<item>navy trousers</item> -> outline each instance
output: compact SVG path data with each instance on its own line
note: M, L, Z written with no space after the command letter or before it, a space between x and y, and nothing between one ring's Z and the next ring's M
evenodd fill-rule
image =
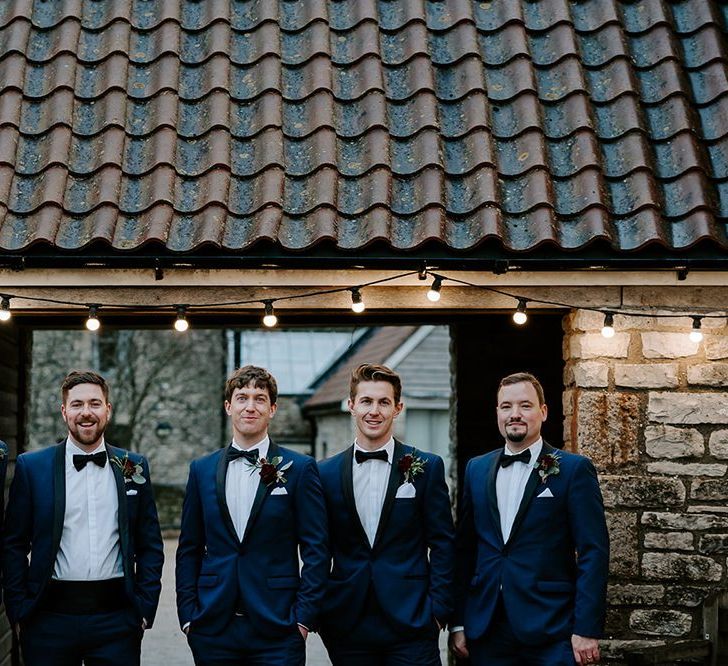
M395 630L386 619L374 597L370 594L366 609L361 619L351 631L345 635L335 635L323 629L321 635L333 666L441 666L438 638L439 632L434 620L431 628L418 634L413 632L404 634Z
M193 624L187 635L188 643L193 654L196 666L305 666L305 642L297 626L291 630L290 634L278 637L270 637L262 636L255 630L246 616L235 615L222 633L211 635L195 631Z
M39 610L21 623L19 639L25 666L81 666L82 662L86 666L140 666L141 641L143 632L133 611L130 609L84 615L60 613Z

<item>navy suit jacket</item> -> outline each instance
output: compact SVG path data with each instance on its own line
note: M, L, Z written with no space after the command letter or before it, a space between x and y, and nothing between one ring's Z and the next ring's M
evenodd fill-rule
M508 541L503 543L496 493L496 479L502 448L473 459L466 466L461 514L457 537L458 568L457 575L457 611L452 625L464 625L467 639L479 639L488 628L500 593L513 631L519 640L530 645L540 645L568 638L572 634L596 638L602 635L604 625L609 554L609 543L602 498L595 469L586 457L555 449L544 442L539 460L546 454L558 454L560 471L542 481L535 469L531 472Z
M2 552L3 526L4 522L5 506L5 488L7 468L9 451L7 445L0 439L0 555ZM2 570L0 567L0 583L2 580ZM0 603L2 600L2 595L0 589Z
M13 624L25 619L32 613L52 576L62 534L65 510L65 442L54 446L20 455L17 460L9 497L5 530L3 559L5 602L9 620ZM126 483L119 467L110 461L117 487L119 506L118 514L120 542L126 593L138 616L140 626L143 617L150 628L153 623L161 589L161 575L164 556L162 538L146 459L140 455L106 444L108 456L122 459L128 454L129 460L142 466L145 484ZM136 494L127 495L128 490L136 490Z
M237 609L244 609L255 629L263 635L274 637L289 633L299 623L312 630L316 629L329 563L326 511L315 459L275 445L271 440L267 460L282 456L281 468L292 461L285 473L286 483L276 482L267 486L260 481L243 539L238 538L226 503L225 486L228 461L226 448L192 462L183 507L181 529L176 559L176 582L178 615L181 627L191 621L192 631L215 635L223 631ZM273 489L285 488L286 494L272 494ZM299 548L303 565L299 574Z
M391 625L403 634L432 627L436 618L444 627L453 611L452 587L454 576L454 530L448 491L444 477L444 463L438 455L418 451L395 440L393 462L375 540L371 546L363 528L355 504L352 469L353 446L333 457L319 463L328 511L333 566L327 584L322 621L322 630L344 636L355 626L364 611L368 593L371 588ZM425 460L424 471L412 479L416 492L415 498L396 498L397 491L403 480L397 461L409 452Z

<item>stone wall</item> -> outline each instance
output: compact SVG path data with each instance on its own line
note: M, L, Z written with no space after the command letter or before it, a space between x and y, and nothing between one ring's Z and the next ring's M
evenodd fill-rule
M565 318L565 439L567 448L589 456L598 468L607 511L612 551L605 653L617 663L625 648L703 636L702 609L704 602L727 585L726 558L728 554L728 394L728 338L725 319L703 320L704 341L694 344L688 337L692 321L688 318L659 319L615 316L615 337L606 340L601 334L603 315L578 310Z

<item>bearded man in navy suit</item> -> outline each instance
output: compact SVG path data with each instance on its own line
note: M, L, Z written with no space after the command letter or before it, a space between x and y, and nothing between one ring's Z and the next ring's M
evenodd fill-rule
M61 444L18 456L10 492L5 527L3 559L5 603L8 617L18 634L26 666L126 666L139 664L142 632L152 626L161 590L163 546L147 461L141 455L110 446L103 437L111 415L108 386L104 378L92 371L71 371L63 381L61 411L69 433Z
M453 609L452 586L454 571L454 530L443 461L439 456L420 451L393 438L394 419L402 412L400 377L386 366L365 364L353 370L348 405L355 422L356 438L354 444L339 454L319 464L328 509L333 565L328 581L323 610L321 634L334 666L433 666L441 664L438 643L439 630L446 625Z
M505 447L473 459L467 463L457 541L458 560L456 613L451 630L451 646L457 657L470 657L473 666L568 666L596 663L600 658L598 641L604 626L609 554L609 543L602 498L595 469L586 457L556 450L541 439L541 427L547 416L543 390L537 379L527 372L505 376L498 389L497 416L499 429L505 440Z
M275 445L268 435L268 426L276 411L278 390L275 379L265 368L244 365L228 379L225 390L225 408L232 424L233 438L229 446L192 462L184 501L176 566L177 605L179 620L198 666L220 666L245 664L249 666L295 666L305 664L305 642L308 631L316 629L330 561L329 557L326 511L315 459Z

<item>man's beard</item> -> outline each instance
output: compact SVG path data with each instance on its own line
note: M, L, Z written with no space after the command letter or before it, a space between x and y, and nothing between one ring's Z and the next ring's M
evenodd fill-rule
M95 443L100 440L104 433L106 428L106 423L97 422L95 424L96 428L92 430L94 434L87 436L81 435L81 428L75 425L72 427L69 426L69 430L74 440L80 444L87 446Z
M506 439L510 442L517 443L521 443L526 437L528 433L528 429L527 428L522 431L517 432L509 431L507 426L506 429Z

